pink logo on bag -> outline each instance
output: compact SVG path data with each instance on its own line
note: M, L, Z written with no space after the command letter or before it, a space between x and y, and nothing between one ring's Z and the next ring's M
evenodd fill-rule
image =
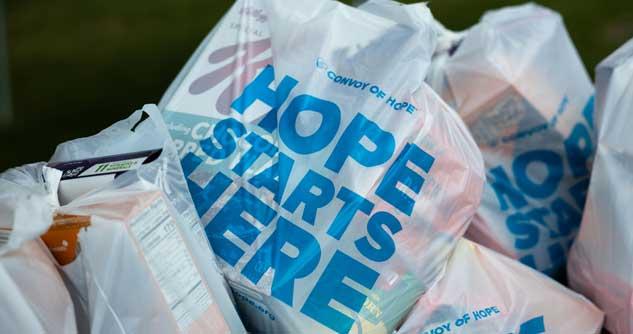
M217 86L228 78L232 78L231 82L222 92L217 99L215 107L218 112L225 115L230 114L230 106L232 101L241 94L244 88L256 75L259 69L263 68L268 65L272 64L272 57L268 56L262 60L255 61L254 59L270 49L271 45L270 38L239 44L235 44L220 48L214 51L209 55L208 60L210 64L219 64L233 58L231 62L204 75L193 81L189 88L189 92L194 95L198 95L204 93Z

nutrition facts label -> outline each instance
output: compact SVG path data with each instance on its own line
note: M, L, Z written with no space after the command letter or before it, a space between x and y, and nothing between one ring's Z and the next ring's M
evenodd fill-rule
M130 223L131 230L140 245L151 270L156 279L169 306L180 328L184 330L212 304L212 300L189 251L182 237L177 229L176 222L170 213L162 197L158 196L153 202Z
M192 232L195 237L202 247L209 247L205 231L204 230L194 209L188 209L181 214L186 224L189 224Z

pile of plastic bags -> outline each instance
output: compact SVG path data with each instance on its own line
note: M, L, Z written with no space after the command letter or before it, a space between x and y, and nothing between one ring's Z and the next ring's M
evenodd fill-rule
M599 66L594 120L594 87L557 13L533 4L487 12L478 24L463 32L452 32L435 20L426 4L403 5L393 1L371 0L355 8L330 0L238 0L202 43L157 105L148 105L96 135L60 144L49 162L18 167L0 174L0 257L2 301L0 331L10 333L492 333L601 333L603 322L611 333L632 332L633 268L625 262L633 252L626 237L627 191L621 191L630 178L631 160L626 144L627 108L633 104L633 49L630 43ZM566 258L579 230L579 236L571 251L567 277L572 287L592 300L565 287Z

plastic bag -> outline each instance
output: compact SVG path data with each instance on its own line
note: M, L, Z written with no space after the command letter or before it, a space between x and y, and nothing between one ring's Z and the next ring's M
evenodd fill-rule
M49 228L53 222L56 185L59 181L60 173L39 163L8 170L0 175L0 305L0 333L41 333L62 334L77 333L73 303L50 253L40 238ZM45 187L44 178L49 180L50 187Z
M418 297L440 277L448 257L477 208L483 185L483 161L471 137L457 115L423 82L436 36L430 27L432 17L425 5L397 6L388 2L377 2L362 10L331 1L304 1L237 1L196 52L161 101L168 126L180 152L188 184L208 236L234 292L248 329L257 332L292 333L348 332L357 333L388 333L394 330ZM371 6L388 6L384 11Z
M225 284L195 212L176 153L159 111L155 106L148 105L95 136L73 140L59 145L50 163L87 159L103 156L162 148L160 155L152 162L140 164L115 178L84 193L57 209L61 214L91 217L90 226L78 232L79 248L76 259L62 268L72 284L72 291L76 292L81 308L88 318L87 325L90 333L237 333L245 331L234 308ZM149 119L141 122L142 113L149 115ZM75 169L64 172L80 172Z
M598 146L582 224L578 237L571 250L568 266L568 276L572 287L594 301L606 314L605 327L613 333L633 333L633 265L630 258L633 253L633 241L630 236L633 229L630 223L633 212L631 204L633 197L631 190L633 185L633 140L630 131L633 120L633 40L631 40L601 63L596 69L596 124L598 131Z
M468 238L516 259L547 274L558 277L563 273L567 251L577 232L583 210L591 163L594 150L592 84L558 14L534 3L487 12L478 24L463 33L445 32L439 24L440 40L428 80L444 99L456 109L467 125L483 154L486 166L487 182L481 206L467 233Z
M599 333L602 325L603 314L591 302L538 272L511 259L463 238L456 248L449 261L445 274L438 284L421 297L398 333L442 334L447 333L503 333L526 334L553 333L572 333L595 334Z

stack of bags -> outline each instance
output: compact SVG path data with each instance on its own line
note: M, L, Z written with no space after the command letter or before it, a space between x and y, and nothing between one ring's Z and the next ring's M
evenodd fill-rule
M558 14L533 4L487 12L479 23L464 32L450 32L434 19L425 4L403 5L389 0L370 0L356 9L330 0L238 0L196 51L156 107L150 105L96 135L61 144L49 162L10 170L0 175L0 259L7 283L0 285L6 300L0 319L19 319L0 323L0 332L109 333L505 333L600 333L604 314L586 298L564 287L566 258L580 227L580 237L570 253L569 281L606 311L606 327L614 333L631 333L631 269L612 254L631 254L624 236L627 194L614 191L616 180L627 181L627 147L620 141L628 124L624 109L632 103L633 45L626 46L599 67L596 118L594 122L593 86ZM596 146L596 162L589 185Z
M94 136L60 144L48 165L41 163L10 170L0 175L3 231L7 236L0 255L3 271L2 295L4 300L1 316L0 333L235 333L245 331L203 232L186 185L173 143L156 107L147 106L131 116ZM143 113L149 115L149 119L139 123Z
M567 188L586 186L588 173L573 174L571 168L590 164L591 155L579 156L573 128L578 122L586 130L583 113L592 96L592 86L557 14L531 5L489 14L468 32L454 33L441 28L422 4L402 5L389 1L368 1L357 9L326 1L238 1L200 46L161 101L160 105L182 158L190 189L214 251L237 297L240 312L246 315L247 328L255 332L324 332L379 333L402 332L441 333L445 332L524 333L540 326L552 332L599 332L603 316L591 303L530 268L462 238L465 231L474 240L549 273L560 273L568 247L578 227L583 202L567 194ZM509 169L513 189L530 204L505 213L496 203L490 180L485 184L483 208L479 206L484 176L496 167ZM488 150L483 139L469 135L478 128L489 137L516 136L516 140ZM555 67L561 82L576 74L575 80L555 92L541 84ZM540 224L518 216L545 206L551 216ZM528 232L537 240L532 249L513 247ZM524 139L518 135L544 123L549 126L535 138ZM499 133L487 133L483 127L494 128L502 110L509 114ZM506 217L513 216L519 226L527 225L529 232L507 230ZM432 86L449 104L444 104L422 78L434 78L442 84ZM542 158L538 147L561 159L557 166ZM561 55L552 65L546 52L554 44ZM492 68L499 59L515 72L508 73ZM573 167L568 167L566 148L572 151ZM541 110L524 108L532 98ZM513 159L518 158L523 169L512 168ZM507 22L520 19L527 21L517 27ZM532 189L552 184L553 190ZM534 51L517 58L526 48ZM374 228L378 214L383 222ZM559 304L549 302L554 295Z

